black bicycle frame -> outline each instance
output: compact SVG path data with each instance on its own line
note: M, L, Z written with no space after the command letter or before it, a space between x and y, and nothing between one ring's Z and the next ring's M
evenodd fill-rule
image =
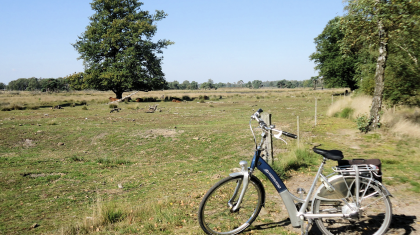
M279 178L277 174L260 155L261 154L261 150L256 150L250 166L252 173L254 170L256 166L264 175L266 175L278 192L279 193L281 193L288 189L287 188L281 179Z

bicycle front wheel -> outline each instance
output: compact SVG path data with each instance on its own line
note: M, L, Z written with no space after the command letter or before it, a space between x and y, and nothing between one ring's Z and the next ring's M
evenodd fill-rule
M264 190L261 182L255 176L251 176L248 187L240 205L239 210L235 211L232 211L232 205L235 206L243 187L243 176L237 176L235 177L228 177L218 182L207 192L199 206L198 218L201 228L208 234L236 234L246 229L257 217L263 205Z
M339 177L332 183L337 191L341 190L340 196L334 198L333 193L329 194L326 190L320 190L321 194L324 192L323 198L318 198L314 200L314 214L348 214L357 211L352 218L322 218L314 220L318 227L323 233L328 235L337 234L380 235L386 232L391 222L392 212L391 203L387 194L386 196L381 186L368 179L360 178L359 195L358 203L356 200L355 177Z

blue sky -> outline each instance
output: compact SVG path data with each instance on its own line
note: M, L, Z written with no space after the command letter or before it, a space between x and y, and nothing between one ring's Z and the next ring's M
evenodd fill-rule
M249 81L255 80L270 81L285 79L290 80L304 80L316 75L313 62L309 60L309 55L315 51L314 38L321 33L327 22L336 16L343 15L343 4L341 0L301 0L297 1L269 0L252 1L246 0L214 0L210 1L198 0L143 0L143 10L163 10L168 14L167 18L157 23L158 29L155 39L168 39L176 43L164 50L163 71L168 81L195 81L200 83L211 79L215 82L236 82L240 80ZM94 13L90 7L91 0L43 0L39 1L27 0L3 1L0 10L0 43L2 47L0 53L0 82L7 84L12 80L31 77L56 78L83 71L83 62L77 59L79 55L71 45L84 30L89 23L88 17Z

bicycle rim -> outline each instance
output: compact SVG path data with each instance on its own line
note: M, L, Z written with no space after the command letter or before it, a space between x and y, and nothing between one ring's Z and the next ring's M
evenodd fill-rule
M240 206L239 210L233 213L227 202L231 200L237 185L240 184L240 190L232 201L234 205L239 197L242 187L242 176L232 178L226 178L215 185L205 196L199 210L199 219L200 225L205 232L209 234L236 234L244 230L254 221L261 209L262 205L262 191L257 183L251 178L246 192Z
M359 213L353 218L324 218L315 220L318 227L324 234L344 234L377 235L384 234L387 230L390 224L392 215L392 210L391 203L388 196L384 194L380 187L367 180L362 180L361 178L359 192L359 204L360 202ZM314 214L346 214L351 212L350 207L356 208L355 189L354 184L355 178L347 179L348 185L350 189L346 199L347 204L339 199L331 199L323 200L318 198L314 202Z

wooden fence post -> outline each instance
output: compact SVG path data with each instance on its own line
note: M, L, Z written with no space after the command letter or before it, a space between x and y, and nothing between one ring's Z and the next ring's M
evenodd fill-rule
M300 141L299 126L299 116L297 116L297 135L298 149L300 146Z
M315 98L315 127L317 124L317 98Z
M269 131L269 133L266 138L264 145L265 152L264 157L263 157L266 162L271 165L273 162L273 155L272 138L271 131ZM271 124L271 114L267 113L262 113L262 119L269 127Z

